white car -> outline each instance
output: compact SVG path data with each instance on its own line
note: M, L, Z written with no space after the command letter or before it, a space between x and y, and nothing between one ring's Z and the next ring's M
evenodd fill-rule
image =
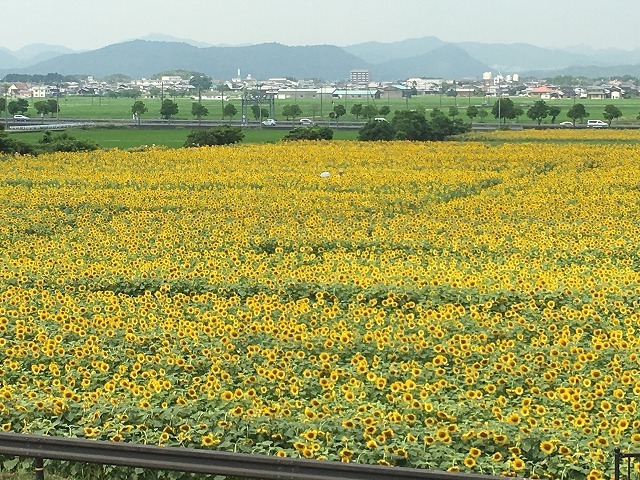
M574 126L573 122L569 121L564 121L560 123L559 122L559 126L567 128L573 128Z
M30 117L24 115L18 114L17 114L13 116L13 119L16 120L23 121L30 120Z
M299 120L299 124L302 125L312 125L315 123L310 119L306 118L302 118Z
M587 123L587 127L605 128L609 126L608 123L601 120L588 120Z
M388 122L386 118L381 117L377 117L373 119L375 120L373 121L380 122Z
M276 120L269 118L263 121L262 120L262 125L265 126L275 126L276 124Z

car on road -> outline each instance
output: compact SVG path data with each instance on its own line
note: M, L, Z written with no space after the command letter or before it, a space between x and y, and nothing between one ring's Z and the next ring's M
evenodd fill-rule
M314 123L311 119L307 118L302 118L299 120L299 124L301 125L305 125L309 126L314 125Z
M386 118L381 117L377 117L373 119L375 120L373 121L380 122L388 122Z
M567 128L572 128L576 126L570 121L564 121L559 123L559 126Z
M608 123L601 120L597 120L593 119L594 120L588 120L587 123L587 127L604 128L609 126Z
M30 117L20 114L15 114L13 117L14 120L23 121L31 120L30 119Z
M265 126L275 126L277 122L275 121L277 120L269 118L263 121L262 120L262 125Z

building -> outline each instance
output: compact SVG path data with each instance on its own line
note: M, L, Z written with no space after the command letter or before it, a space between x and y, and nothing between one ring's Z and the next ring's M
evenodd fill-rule
M370 74L369 70L351 70L350 75L350 83L357 84L368 84L370 81Z
M45 98L46 96L47 91L47 87L43 85L40 85L36 86L32 86L31 89L31 94L32 98Z
M378 89L373 90L351 89L336 89L333 93L333 98L348 99L377 99L381 98L381 93Z
M295 99L303 99L318 98L320 94L317 88L282 88L278 90L277 96L276 98L280 100Z

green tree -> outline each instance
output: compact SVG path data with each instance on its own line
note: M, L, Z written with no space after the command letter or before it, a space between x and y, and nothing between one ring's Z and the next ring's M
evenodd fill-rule
M537 122L539 126L542 122L549 114L549 107L544 100L538 100L528 109L526 113L527 117Z
M223 125L208 129L193 131L188 136L184 145L186 147L193 147L234 144L242 141L244 137L241 127L235 127L227 125Z
M139 101L135 101L131 108L131 110L132 114L136 121L139 126L140 124L140 118L143 114L148 112L148 108L146 106L143 101L137 100Z
M333 137L333 130L328 127L312 126L310 127L300 127L290 130L283 138L283 140L331 140Z
M474 105L472 105L467 107L466 112L466 116L473 122L474 119L479 115L479 111L480 111L478 107Z
M549 108L549 116L551 116L551 124L555 123L556 119L560 114L561 112L561 108L557 106L552 106L550 107Z
M389 122L385 121L368 121L358 133L358 140L365 141L387 141L395 139L395 130Z
M169 99L165 99L162 103L160 111L160 116L166 120L168 120L173 116L177 114L179 110L177 103Z
M4 112L7 107L7 103L6 98L0 98L0 112Z
M252 105L251 108L252 114L255 120L256 120L260 119L261 115L261 110L260 105L256 104L254 105Z
M340 104L341 105L335 105L330 113L330 118L331 117L336 119L336 122L338 122L340 117L346 115L346 108L344 105ZM331 116L332 112L333 116Z
M362 116L366 117L367 119L371 119L375 117L378 113L378 108L374 105L370 104L365 106L364 106L361 111Z
M34 102L34 107L38 115L42 117L48 113L48 106L46 101L38 101Z
M516 119L519 120L520 117L525 114L525 113L523 108L519 106L515 106L514 113Z
M299 105L295 104L291 105L285 105L283 108L282 115L286 117L287 120L294 119L301 116L302 115L302 111Z
M390 107L386 105L383 106L379 108L379 115L383 116L383 117L390 114Z
M576 103L568 110L567 115L568 118L571 119L575 127L577 119L581 121L589 116L589 114L586 110L585 105L578 103Z
M459 110L457 106L450 106L449 109L449 114L448 112L449 117L454 118L459 115Z
M79 140L65 132L60 134L55 135L48 131L44 133L43 138L39 141L41 148L44 152L73 152L92 151L98 149L97 145L85 140Z
M233 104L229 103L227 103L224 108L223 111L223 119L224 117L228 117L231 119L238 113L237 109Z
M485 122L484 121L488 115L488 112L484 109L479 109L478 113L478 117L479 117L481 122Z
M512 100L509 98L501 98L495 102L492 111L493 116L500 122L505 123L507 119L515 119L517 114L516 107Z
M358 120L360 115L362 115L363 109L363 105L361 104L355 104L351 107L350 112L351 114L356 116L357 121Z
M208 109L203 105L201 103L193 102L191 112L194 117L198 117L197 118L199 122L203 116L207 116L209 113Z
M427 121L424 115L416 111L403 110L395 112L391 124L395 131L395 138L399 140L409 140L418 141L433 140L435 137L431 126Z
M609 105L605 106L604 112L604 116L610 126L614 119L620 118L622 115L622 113L620 109L614 105Z
M32 154L37 153L32 145L15 139L8 136L4 130L0 128L0 153L6 153L13 154L17 153L22 154Z
M198 95L198 103L201 103L201 94L203 90L209 90L212 85L212 79L204 74L197 74L190 77L189 84L197 89Z
M466 124L460 119L452 119L447 117L440 111L436 109L434 114L432 111L431 119L429 124L432 134L431 140L436 140L441 141L450 136L466 132L470 130L470 126Z
M22 98L9 102L8 106L8 110L11 115L19 114L26 114L29 107L29 102L25 99Z
M54 115L52 114L57 114L60 112L60 108L58 99L57 98L55 99L50 99L46 100L48 113L52 116Z

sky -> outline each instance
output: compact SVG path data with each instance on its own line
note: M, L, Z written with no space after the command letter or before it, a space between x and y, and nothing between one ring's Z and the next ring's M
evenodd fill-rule
M217 45L234 45L276 42L288 45L329 44L343 46L371 41L388 42L431 36L450 42L527 43L544 47L562 48L577 45L587 45L597 48L615 47L629 50L639 48L638 21L640 17L640 0L618 0L612 3L599 0L353 0L108 0L22 0L2 3L0 45L13 51L33 43L60 45L77 50L89 50L157 33Z

